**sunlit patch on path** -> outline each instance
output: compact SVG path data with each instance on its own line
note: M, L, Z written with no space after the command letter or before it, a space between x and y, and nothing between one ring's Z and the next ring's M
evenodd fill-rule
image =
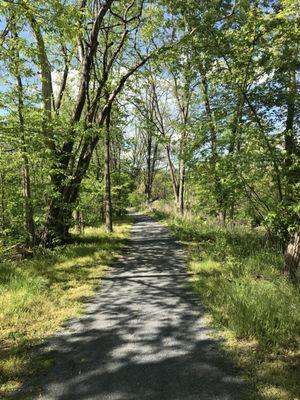
M188 286L188 278L185 268L185 258L182 250L164 227L146 217L137 215L133 228L133 236L122 257L111 269L97 295L87 303L87 311L83 317L68 324L64 331L50 341L55 350L55 364L45 377L37 377L33 384L41 389L38 399L68 399L85 400L90 399L113 400L220 400L243 399L244 384L229 361L217 351L217 342L210 337L210 331L202 317L202 310Z

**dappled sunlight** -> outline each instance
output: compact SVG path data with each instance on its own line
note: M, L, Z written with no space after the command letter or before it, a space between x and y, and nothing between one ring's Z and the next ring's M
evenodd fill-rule
M36 377L24 387L21 396L25 395L32 386L41 388L42 398L49 399L82 399L98 398L105 399L168 400L185 399L189 400L240 399L245 386L231 362L222 355L218 349L220 342L212 338L212 331L203 315L203 310L195 294L189 289L189 278L185 267L186 258L181 246L174 241L167 230L145 217L137 216L133 231L132 241L125 247L121 257L114 263L110 273L103 277L101 289L96 295L85 302L86 312L81 318L72 320L65 324L65 329L49 340L50 353L55 359L55 364L44 379Z
M32 357L32 352L43 339L57 330L63 321L76 315L83 310L82 301L93 294L94 289L100 285L103 276L110 262L116 257L129 235L130 223L117 224L113 235L107 235L102 228L96 228L86 229L83 239L77 236L77 243L56 249L36 258L16 263L8 263L0 266L0 336L2 344L0 351L1 355L0 366L0 393L8 393L21 385L27 375L35 373L41 368L40 358ZM48 357L42 362L42 366L48 366Z
M45 400L241 400L252 384L249 400L299 400L300 385L293 378L300 372L294 361L300 347L300 195L299 42L299 0L161 0L0 0L0 396L18 397L22 400L35 400L37 392ZM231 341L220 335L232 333ZM239 368L247 376L243 380Z
M177 237L183 238L188 255L191 285L203 302L211 316L212 325L222 329L222 337L225 337L224 348L241 367L247 377L253 384L250 400L293 400L298 398L299 378L298 326L299 322L299 290L281 274L282 256L278 250L265 240L261 233L254 231L245 232L242 228L228 229L210 226L197 225L196 221L189 221L155 213L158 218L163 217L166 225L170 227Z

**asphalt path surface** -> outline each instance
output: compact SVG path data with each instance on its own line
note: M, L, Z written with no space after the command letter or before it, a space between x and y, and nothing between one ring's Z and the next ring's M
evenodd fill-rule
M86 400L91 399L114 400L240 400L244 397L245 385L233 365L218 348L218 342L212 336L203 316L203 310L197 299L188 286L188 278L183 250L167 230L158 223L145 216L135 215L131 240L118 261L110 269L95 296L86 303L86 312L83 316L68 323L64 330L50 340L55 361L48 373L35 378L34 385L40 389L38 395L33 399L58 400Z

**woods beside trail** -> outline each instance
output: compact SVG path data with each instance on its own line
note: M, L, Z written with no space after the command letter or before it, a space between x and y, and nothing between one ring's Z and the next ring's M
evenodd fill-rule
M254 385L254 399L294 400L299 398L297 378L299 371L300 294L299 289L300 239L300 109L299 82L300 7L296 0L128 0L0 0L0 263L0 388L6 396L22 384L27 373L36 374L42 364L31 360L31 351L66 319L79 312L81 301L97 286L89 281L97 269L99 282L106 267L130 236L127 212L129 208L148 214L164 223L185 246L193 288L206 308L212 324L222 330L227 338L224 345ZM49 314L49 318L37 316L39 307ZM73 298L76 304L67 313Z

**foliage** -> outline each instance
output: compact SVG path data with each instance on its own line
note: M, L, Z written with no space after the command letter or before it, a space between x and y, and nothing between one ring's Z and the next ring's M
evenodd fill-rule
M300 177L299 115L299 8L294 0L235 1L231 0L167 0L141 1L89 0L80 2L71 0L29 1L1 0L0 6L0 249L4 254L21 253L26 256L38 256L40 251L70 241L72 230L105 222L107 229L112 229L111 220L125 214L128 206L152 208L155 202L173 213L174 219L167 222L181 239L190 242L191 267L195 273L195 286L218 323L234 331L236 335L257 341L264 349L292 348L296 346L295 332L299 329L299 284L297 280L300 258ZM29 268L20 270L15 264L3 265L4 280L12 277L5 287L13 286L4 297L7 316L13 320L36 304L46 307L48 290L57 278L55 251L49 259L42 257L39 268L35 260L21 262ZM14 354L9 369L22 369L22 361ZM58 309L54 306L51 318L60 320ZM84 278L86 272L84 268L77 273ZM293 286L286 279L286 275L295 282ZM178 214L187 219L175 219Z

